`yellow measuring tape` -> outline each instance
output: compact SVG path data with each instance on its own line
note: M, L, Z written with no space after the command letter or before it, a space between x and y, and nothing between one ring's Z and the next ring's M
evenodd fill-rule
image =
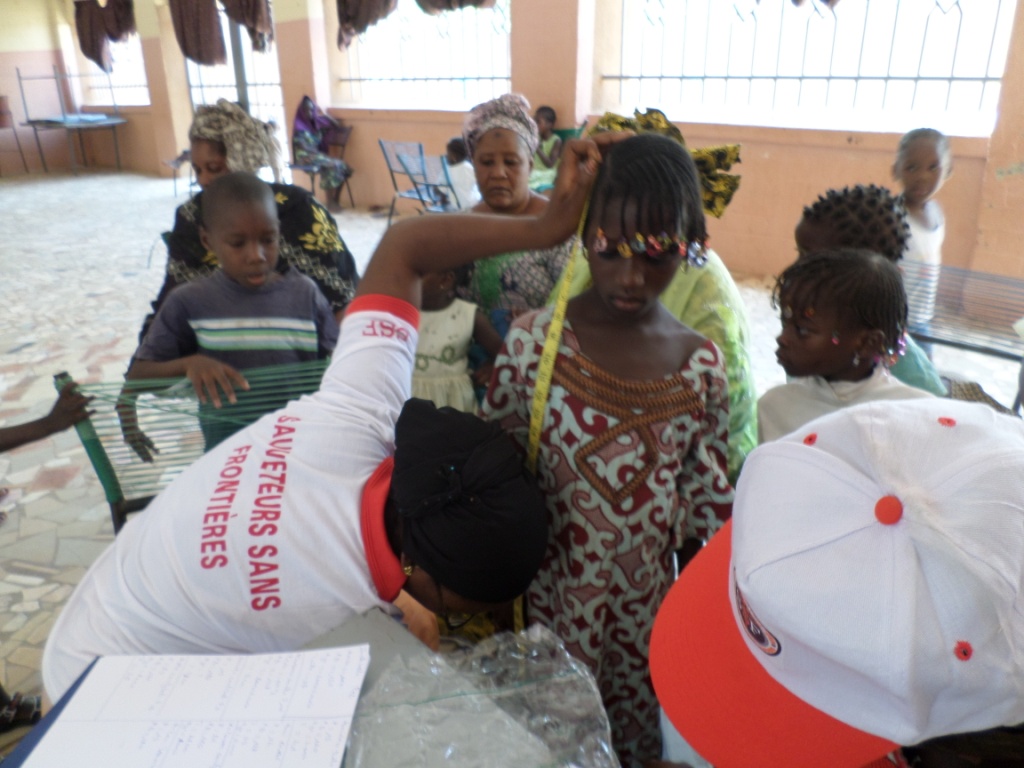
M581 216L572 250L555 303L551 320L540 358L532 403L528 437L527 466L531 473L536 473L536 469L544 417L563 328L576 258L583 250L583 229L590 203L589 196Z

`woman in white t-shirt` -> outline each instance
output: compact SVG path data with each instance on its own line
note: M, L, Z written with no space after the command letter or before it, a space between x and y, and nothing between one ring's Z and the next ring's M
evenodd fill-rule
M565 240L577 222L601 157L596 142L587 140L572 143L549 205L540 218L472 215L416 218L398 223L385 234L348 309L333 359L319 390L245 428L200 458L129 522L82 579L51 632L43 657L43 683L51 702L61 697L92 661L99 655L274 652L299 649L352 616L374 607L389 609L404 591L404 611L434 612L444 619L489 609L522 593L534 576L548 542L544 505L513 444L498 426L409 397L416 350L421 277L429 272L452 268L498 251L547 247Z

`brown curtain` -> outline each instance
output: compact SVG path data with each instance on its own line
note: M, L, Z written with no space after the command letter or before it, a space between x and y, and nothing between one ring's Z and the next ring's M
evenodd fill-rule
M250 37L254 51L265 52L274 40L272 12L269 0L222 0L222 4L228 17L246 29Z
M417 3L423 11L429 14L436 14L442 11L455 10L472 7L481 8L489 8L494 6L496 0L417 0Z
M108 0L106 7L101 7L96 0L75 0L75 23L81 49L86 58L96 63L106 73L112 72L112 62L108 41L121 41L136 30L132 0Z
M356 37L371 26L387 16L397 7L397 0L337 0L337 8L339 21L338 48L347 48Z
M201 65L210 65L225 64L227 60L221 27L215 0L170 0L169 5L176 38L183 53L186 57Z
M397 0L337 0L337 7L339 23L338 47L344 49L359 35L394 11L397 5ZM497 0L416 0L423 11L429 14L471 7L486 8L492 7Z

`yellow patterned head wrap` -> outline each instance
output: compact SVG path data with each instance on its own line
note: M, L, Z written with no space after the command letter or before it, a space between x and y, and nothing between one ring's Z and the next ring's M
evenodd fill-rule
M738 188L741 176L728 173L733 164L740 162L740 144L727 144L688 150L696 165L701 181L703 204L705 212L719 219ZM588 134L610 131L632 130L637 133L658 133L674 139L685 147L686 143L680 131L659 109L649 109L644 113L636 110L632 118L609 112L604 114Z

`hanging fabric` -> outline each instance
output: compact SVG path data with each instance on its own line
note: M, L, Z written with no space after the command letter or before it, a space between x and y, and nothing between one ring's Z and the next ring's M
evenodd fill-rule
M497 0L416 0L417 3L424 12L432 15L437 14L443 11L456 10L473 7L478 8L492 8L495 4Z
M246 29L249 35L254 51L262 53L267 51L274 39L273 20L270 0L222 0L222 4L228 17Z
M390 14L397 6L397 0L337 0L339 27L337 42L339 49L347 48L357 36L363 33L370 27ZM471 7L488 8L495 6L496 0L417 0L418 5L426 13L433 15L443 11L458 10Z
M211 66L226 63L227 59L225 46L215 0L169 0L169 8L175 33L180 49L186 57L198 64Z
M121 41L136 30L132 0L108 0L104 8L95 0L75 0L75 24L80 46L84 56L95 63L105 72L111 73L113 66L109 45L109 41Z

